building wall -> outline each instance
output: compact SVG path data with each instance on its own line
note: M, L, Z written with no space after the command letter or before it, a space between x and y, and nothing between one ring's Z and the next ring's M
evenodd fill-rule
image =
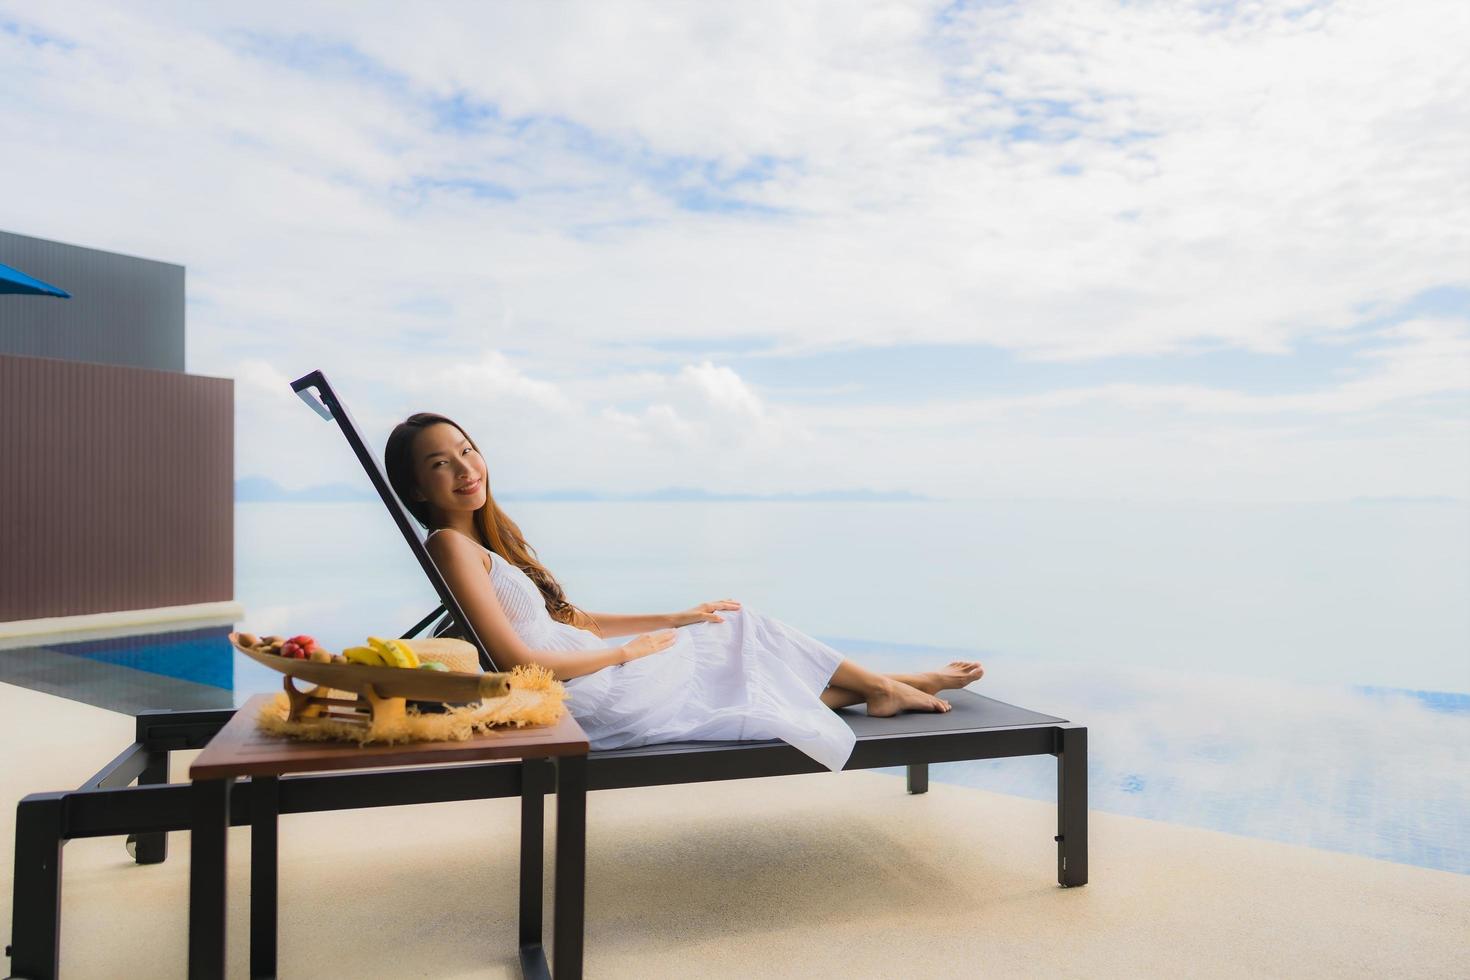
M233 381L174 372L0 354L0 622L233 600ZM62 277L17 266L51 283Z
M183 266L59 243L0 231L0 262L73 294L70 299L35 296L0 295L0 353L175 371L185 370L185 270Z

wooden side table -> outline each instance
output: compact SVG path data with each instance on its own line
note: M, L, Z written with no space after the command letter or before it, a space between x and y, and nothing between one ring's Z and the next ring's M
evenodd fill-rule
M585 875L586 735L570 713L553 726L501 729L460 742L420 742L390 746L292 740L260 732L256 722L260 709L275 695L258 695L250 699L207 745L190 768L192 811L189 950L190 978L223 978L225 970L226 844L235 779L249 776L249 820L251 827L250 971L253 978L276 974L279 777L289 773L382 768L384 777L393 777L391 804L410 804L434 799L435 765L406 772L400 767L430 764L521 760L522 778L519 943L522 972L527 978L550 977L542 940L544 773L548 761L554 766L557 813L553 940L553 955L558 979L573 980L582 976Z

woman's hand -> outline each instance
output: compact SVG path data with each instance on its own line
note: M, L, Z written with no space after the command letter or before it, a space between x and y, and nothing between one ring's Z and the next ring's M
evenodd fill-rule
M700 622L723 622L724 618L718 615L718 610L737 610L741 608L741 604L736 600L728 599L703 603L686 611L672 614L672 621L676 627L688 625Z
M667 629L641 635L619 648L622 652L625 663L661 652L672 646L676 639L676 631L672 629Z

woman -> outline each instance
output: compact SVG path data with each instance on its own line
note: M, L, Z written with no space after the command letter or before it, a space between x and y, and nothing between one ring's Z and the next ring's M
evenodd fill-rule
M384 451L388 476L398 498L430 533L427 550L498 667L535 663L551 669L568 691L570 709L597 750L684 740L783 739L833 771L843 768L856 740L850 728L830 709L865 702L870 716L890 716L906 710L945 712L951 705L934 695L940 690L961 688L983 676L981 664L956 661L941 670L916 674L879 674L857 665L827 645L729 599L704 603L679 613L647 615L589 614L568 603L554 577L540 564L515 523L495 503L489 492L487 466L473 441L451 419L421 412L394 427ZM626 643L606 641L638 634Z

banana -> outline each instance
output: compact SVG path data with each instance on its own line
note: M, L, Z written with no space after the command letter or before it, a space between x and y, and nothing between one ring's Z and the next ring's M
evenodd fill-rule
M408 662L406 666L413 668L421 666L421 660L406 640L399 639L389 641L390 645L394 646L402 652Z
M377 650L371 647L358 646L346 648L342 653L348 662L372 666L383 666L387 664Z
M377 637L369 637L368 641L372 648L381 658L385 665L406 668L415 668L419 666L419 659L406 642L396 639L385 640Z
M369 636L368 641L384 667L403 667L403 656L379 636Z

